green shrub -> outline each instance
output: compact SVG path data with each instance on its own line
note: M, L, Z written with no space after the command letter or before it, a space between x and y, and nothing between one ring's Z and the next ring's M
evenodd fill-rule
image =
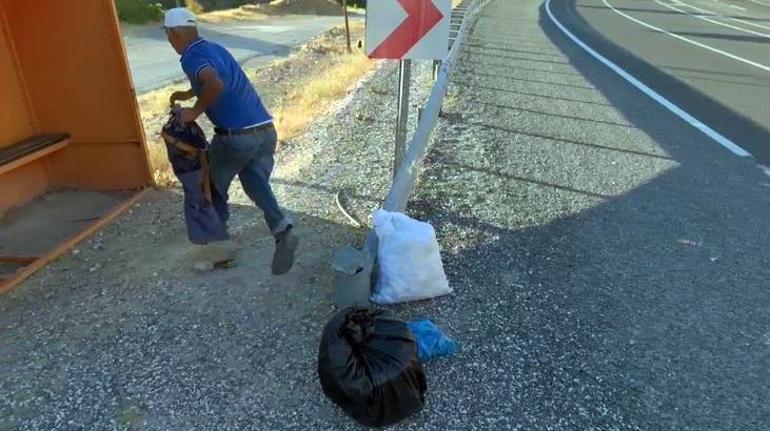
M163 7L158 3L150 3L145 0L115 0L118 13L120 20L131 23L142 24L149 22L157 22L161 20L163 16Z

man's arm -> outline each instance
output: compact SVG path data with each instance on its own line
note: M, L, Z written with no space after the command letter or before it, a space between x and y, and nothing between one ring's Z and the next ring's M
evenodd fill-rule
M170 106L174 106L176 102L181 101L186 101L192 99L195 95L194 90L190 89L186 91L178 91L171 94L170 99Z
M197 79L202 85L201 92L195 104L192 108L184 109L181 114L181 118L182 122L187 123L191 122L198 118L208 107L216 102L224 89L224 85L215 69L210 66L206 66L198 72Z

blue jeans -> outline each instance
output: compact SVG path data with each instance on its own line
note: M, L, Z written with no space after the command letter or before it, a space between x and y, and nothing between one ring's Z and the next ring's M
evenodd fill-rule
M237 174L244 190L251 200L263 211L265 220L273 234L277 234L287 229L292 223L282 212L269 183L270 178L274 165L274 156L277 139L277 134L273 126L258 129L252 133L237 135L215 134L208 151L212 181L218 196L214 199L217 211L223 220L227 220L230 216L227 206L229 186Z

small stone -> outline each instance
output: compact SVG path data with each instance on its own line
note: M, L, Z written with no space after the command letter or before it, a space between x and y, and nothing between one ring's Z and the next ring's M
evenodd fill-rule
M681 239L677 241L680 244L694 247L698 247L702 245L702 243L700 242L687 239Z

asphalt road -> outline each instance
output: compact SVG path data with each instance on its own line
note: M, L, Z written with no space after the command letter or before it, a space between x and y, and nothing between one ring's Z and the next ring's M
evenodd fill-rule
M770 52L770 2L754 0L559 0L553 2L554 12L579 36L612 61L694 116L755 156L760 163L770 166Z
M770 241L770 180L750 157L738 157L637 89L572 41L552 22L540 0L492 0L482 15L453 79L453 93L445 109L450 123L433 148L412 211L437 227L455 297L425 312L447 325L473 359L458 357L433 370L432 426L414 429L627 430L768 430L770 390L770 260L767 245ZM762 84L765 72L702 57L705 53L640 27L589 1L551 0L554 14L587 43L663 91L677 78L643 61L699 70L692 76ZM744 118L741 131L724 120L715 125L749 148L750 140L764 137L760 122L767 108L762 86L754 89L754 98L729 90L720 100L711 81L692 79L699 86L664 94L677 100L699 93L730 118ZM659 8L650 1L624 1L625 9ZM700 25L697 19L681 15L682 25ZM696 105L698 115L711 111Z
M275 17L265 21L238 22L223 24L200 24L201 35L221 44L230 50L238 61L253 64L267 64L279 58L287 57L293 48L308 41L320 33L343 22L340 17L317 16ZM129 63L136 91L140 94L169 84L184 78L179 63L179 57L168 44L164 31L158 26L126 26L123 30Z

